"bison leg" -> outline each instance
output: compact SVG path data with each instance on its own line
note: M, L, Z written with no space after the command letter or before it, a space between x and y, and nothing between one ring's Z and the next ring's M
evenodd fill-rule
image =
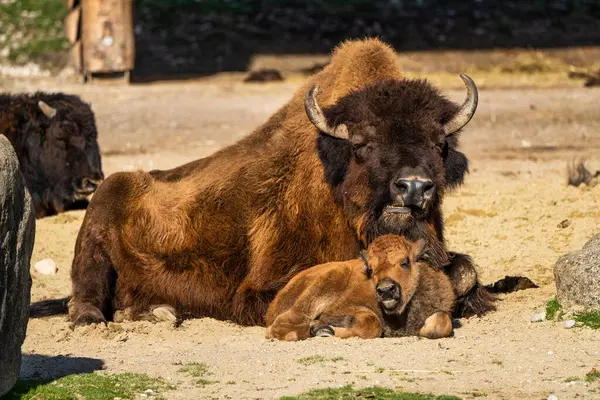
M71 275L73 287L73 295L69 305L69 316L74 325L85 325L95 323L106 323L107 318L112 317L112 299L115 286L116 273L108 257L95 239L89 235L84 223L77 242Z
M366 309L359 309L357 310L348 310L348 316L332 315L322 315L317 319L311 322L311 326L310 330L313 336L334 336L343 339L353 337L358 337L364 339L369 339L381 337L382 327L379 317L373 311ZM331 331L333 335L329 334Z
M310 337L310 318L305 314L299 313L292 309L291 309L279 315L267 329L266 334L266 339L276 339L284 341L294 341L306 339Z
M248 290L238 291L233 299L233 307L234 321L241 325L252 326L264 326L268 306L275 296L275 292L262 292L246 289Z
M419 332L419 336L434 339L449 337L452 332L452 321L449 314L442 312L437 312L426 319L424 324Z
M449 252L450 263L445 269L451 281L457 296L457 305L453 316L456 318L468 317L476 315L481 316L496 309L493 303L496 301L496 297L482 286L479 282L474 264L470 256L459 253Z

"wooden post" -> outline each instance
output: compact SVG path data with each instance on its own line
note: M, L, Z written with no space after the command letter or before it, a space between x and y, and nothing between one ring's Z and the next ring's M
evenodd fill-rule
M94 73L102 73L123 72L126 77L133 68L135 51L133 24L133 0L82 0L81 36L82 40L82 64L83 72L88 76Z
M81 7L78 0L67 0L67 7L69 12L64 21L65 27L65 35L67 39L72 46L70 50L70 63L77 72L81 72L82 63L81 42Z

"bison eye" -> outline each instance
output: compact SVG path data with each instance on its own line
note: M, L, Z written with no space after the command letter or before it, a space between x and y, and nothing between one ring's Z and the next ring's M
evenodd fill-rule
M363 160L369 156L373 149L372 145L370 144L354 144L353 147L353 151L355 156L359 159Z

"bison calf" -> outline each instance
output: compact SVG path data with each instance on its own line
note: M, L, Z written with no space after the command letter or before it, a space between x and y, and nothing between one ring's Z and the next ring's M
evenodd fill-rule
M451 281L443 271L428 264L424 240L409 242L403 236L385 235L375 239L361 259L323 264L306 270L295 276L278 294L269 307L267 314L267 330L266 337L289 341L305 339L314 336L324 336L372 338L417 335L430 338L448 337L452 331L452 322L450 316L456 300Z
M79 97L60 93L52 94L38 92L31 95L12 95L0 94L0 134L6 135L14 148L20 163L20 167L32 197L37 218L52 215L72 209L87 208L88 197L92 194L103 179L95 118L90 106L82 101Z

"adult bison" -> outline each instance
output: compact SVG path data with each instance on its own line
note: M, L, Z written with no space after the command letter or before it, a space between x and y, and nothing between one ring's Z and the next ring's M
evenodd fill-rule
M86 208L87 199L96 189L103 177L94 115L90 107L75 96L60 93L50 94L39 92L31 95L0 95L0 133L8 137L16 152L24 176L32 197L37 218L51 215L75 208Z
M127 309L135 315L144 315L151 305L168 304L191 316L228 319L243 325L264 324L266 309L276 293L297 273L315 264L353 259L375 238L386 233L405 234L411 241L426 237L433 231L443 243L441 202L446 189L461 184L468 167L466 157L457 150L459 130L473 117L477 103L477 90L471 79L463 75L468 94L462 107L451 102L425 81L403 79L393 49L377 40L344 42L334 53L330 64L297 91L293 98L260 127L243 140L212 155L171 170L112 174L102 185L90 203L76 245L72 270L73 294L69 304L70 319L76 324L103 322L112 317L114 310ZM492 306L485 290L479 286L469 257L450 253L448 272L464 302L463 313L480 313Z

